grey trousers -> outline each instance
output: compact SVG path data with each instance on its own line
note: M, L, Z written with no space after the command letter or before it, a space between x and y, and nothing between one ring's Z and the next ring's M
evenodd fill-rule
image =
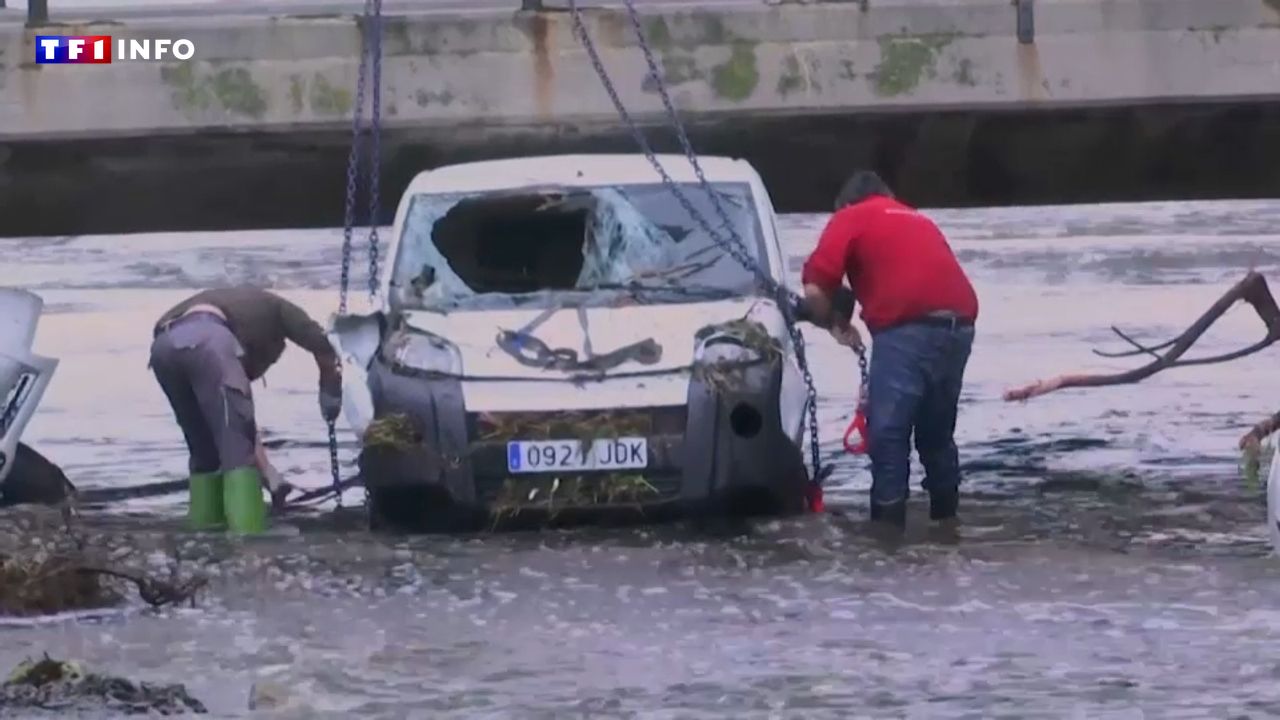
M194 313L174 320L156 334L151 347L150 366L166 396L182 431L190 454L189 469L191 473L224 472L241 467L254 467L257 431L250 383L241 361L243 350L234 335L220 318L210 313Z

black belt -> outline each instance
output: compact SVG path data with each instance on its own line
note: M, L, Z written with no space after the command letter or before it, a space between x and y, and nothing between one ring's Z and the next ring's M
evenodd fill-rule
M952 330L964 328L970 328L974 326L973 320L956 316L940 315L928 315L905 321L898 325L924 324L928 326L948 328Z
M226 322L223 317L213 312L201 310L180 315L176 317L157 324L153 331L153 338L157 337L183 321L201 317L210 318L225 326Z

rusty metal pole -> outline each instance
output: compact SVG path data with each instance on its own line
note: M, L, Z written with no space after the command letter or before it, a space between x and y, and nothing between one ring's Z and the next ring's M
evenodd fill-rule
M47 23L49 18L48 11L48 0L29 0L28 4L27 23L26 23L29 28Z
M1016 12L1016 27L1019 44L1034 44L1035 40L1034 9L1034 0L1015 0Z

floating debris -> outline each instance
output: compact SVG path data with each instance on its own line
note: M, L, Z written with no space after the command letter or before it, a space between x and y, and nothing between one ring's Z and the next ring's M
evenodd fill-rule
M100 712L104 710L131 715L138 714L176 715L189 713L206 714L207 710L202 703L191 696L182 684L154 685L146 683L135 683L127 679L84 672L77 663L52 659L47 654L39 660L27 660L17 666L0 689L0 709L41 709L53 711L63 716L72 712Z
M741 318L723 323L708 326L698 333L701 338L713 334L732 337L746 347L756 351L767 361L771 363L776 361L782 357L783 349L780 340L769 333L766 327L758 321L745 318Z
M78 515L73 506L65 505L59 508L43 508L38 512L7 514L0 523L9 522L14 533L3 535L7 547L0 549L0 616L29 617L86 610L100 610L118 605L123 597L109 581L125 581L133 584L142 600L154 607L194 601L195 594L208 583L205 577L196 575L183 579L178 576L178 549L173 548L174 563L169 579L160 579L140 569L127 567L120 562L126 558L105 548L102 538L89 539L76 528Z
M728 392L741 387L745 383L747 363L718 362L716 363L699 363L694 365L691 371L691 377L714 391L721 393Z
M61 556L21 558L0 555L0 616L36 616L76 610L92 610L110 607L118 603L121 598L117 592L102 581L102 575L80 571L78 563Z
M762 360L738 361L702 361L694 364L690 375L716 392L726 392L741 387L745 381L747 369L763 362L769 365L778 363L783 355L782 343L770 334L763 324L757 321L743 318L708 326L699 331L698 336L700 340L713 335L732 338L744 347L757 353Z
M1269 440L1254 448L1247 448L1242 452L1241 463L1241 471L1247 487L1251 489L1261 489L1261 478L1268 473L1275 449L1273 443Z
M250 689L248 709L252 711L274 711L290 707L292 703L292 695L287 684L263 680L254 683Z
M576 411L551 413L539 412L486 413L480 415L477 430L478 440L485 441L515 439L574 439L586 442L598 439L650 435L653 430L653 412L649 410L607 410L603 411Z
M638 510L644 502L656 499L662 494L644 475L636 473L611 473L592 476L583 475L525 479L508 477L489 506L495 525L515 517L525 510L536 510L547 513L547 521L553 520L557 514L565 510L625 506L635 506Z
M370 423L363 436L362 443L365 448L374 448L378 447L402 451L407 451L422 441L421 435L408 415L400 413L383 416Z

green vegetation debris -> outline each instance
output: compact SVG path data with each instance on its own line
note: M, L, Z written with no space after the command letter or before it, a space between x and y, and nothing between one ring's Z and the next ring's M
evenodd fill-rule
M78 663L53 660L46 654L42 659L38 660L27 659L17 665L6 680L6 684L44 685L48 683L64 680L75 681L84 678L84 674Z
M703 328L698 334L698 339L703 340L713 335L731 338L744 347L757 353L764 362L771 365L780 361L783 352L780 340L770 334L763 324L757 321L743 318ZM704 361L695 364L691 371L692 377L720 393L742 386L747 368L760 362L725 361L713 362Z
M731 337L745 346L758 352L767 360L772 362L782 358L782 346L780 340L769 333L765 326L758 321L742 318L706 327L699 334L700 339L714 334Z
M1242 475L1247 487L1252 490L1260 489L1262 485L1261 478L1269 472L1272 459L1274 455L1275 448L1273 442L1269 440L1256 447L1243 449L1240 465Z
M612 410L608 411L575 411L550 414L545 412L527 413L503 413L483 414L479 417L477 440L484 441L516 439L524 440L575 439L585 444L593 440L648 435L652 433L653 427L651 410Z
M645 502L659 498L661 493L644 475L637 473L610 473L595 475L580 475L553 477L519 478L507 477L490 506L495 527L504 520L512 519L525 510L537 510L547 513L548 522L564 510L573 509L633 506L640 510Z
M35 616L77 610L98 609L114 606L121 597L103 582L99 574L84 571L76 561L61 557L42 557L20 558L0 555L0 616Z
M691 377L714 391L722 393L731 391L742 386L745 380L745 366L741 364L727 363L701 363L694 365L691 371Z
M149 714L168 715L188 713L204 714L208 711L199 701L191 697L183 685L153 685L146 683L135 683L127 679L85 672L77 663L52 659L47 654L39 660L28 659L18 665L0 687L0 708L54 710L57 717L78 716L82 713L100 715L105 711L112 716Z
M422 441L421 435L417 430L412 421L405 413L388 414L379 418L370 423L363 436L362 440L364 448L381 448L402 451L407 451Z

